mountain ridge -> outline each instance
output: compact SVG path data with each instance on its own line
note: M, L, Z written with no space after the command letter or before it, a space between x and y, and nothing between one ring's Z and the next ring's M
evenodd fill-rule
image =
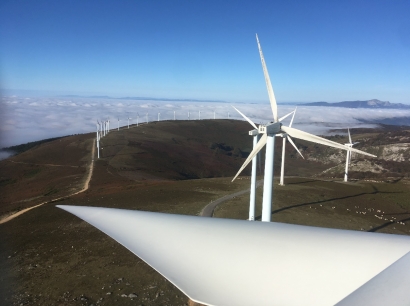
M332 102L334 103L326 102L315 102L299 104L305 106L318 106L333 107L356 108L380 108L403 109L410 109L410 105L408 105L401 103L392 103L388 101L381 101L377 99L373 99L369 100L360 100L352 101Z

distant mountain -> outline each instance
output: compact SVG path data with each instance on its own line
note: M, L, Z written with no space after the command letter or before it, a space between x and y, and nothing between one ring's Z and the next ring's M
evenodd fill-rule
M410 105L408 105L400 103L391 103L388 101L382 101L375 99L371 99L373 100L359 101L347 101L331 103L327 102L315 102L302 104L300 105L309 106L321 106L334 107L357 108L379 108L402 109L410 109Z

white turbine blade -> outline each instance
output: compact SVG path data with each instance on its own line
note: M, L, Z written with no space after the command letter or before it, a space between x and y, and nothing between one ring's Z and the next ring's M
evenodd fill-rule
M57 206L74 214L107 234L143 260L176 286L192 300L203 304L220 306L227 305L334 305L376 276L410 251L410 237L403 235L394 235L313 227L273 222L251 222L243 220L212 218L94 207ZM407 264L401 272L405 283L399 284L401 288L410 288ZM398 283L387 278L383 290L388 293L393 292ZM378 296L375 291L375 298L358 305L376 305ZM387 294L391 301L385 305L404 305L396 302L394 294ZM398 272L393 272L390 276L394 278Z
M289 113L282 117L278 119L278 121L282 121L283 120L293 113L295 112L293 111Z
M233 182L236 178L249 163L253 158L263 147L266 144L267 140L267 134L263 134L262 136L255 147L254 147L252 151L244 163L235 176L232 180Z
M289 135L285 136L287 137L287 139L293 146L303 159L305 158L303 156L297 147L294 143L290 136Z
M281 129L292 137L308 141L325 145L337 148L344 150L347 150L355 152L361 154L373 157L377 157L375 155L346 146L315 135L296 129L288 127L282 126Z
M252 121L246 116L236 108L232 105L231 105L241 116L242 114L242 117L246 120L256 129L258 129L258 128L253 121Z
M292 126L295 115L297 108L298 107L296 107L293 113L292 119L291 120L289 126L290 128Z
M353 306L370 305L374 306L395 305L410 305L410 295L408 290L410 282L410 275L408 272L410 269L410 253L408 253L401 258L386 269L356 290L337 304L335 306Z
M263 70L266 84L270 102L273 114L274 122L278 121L277 109L277 105L275 97L273 90L268 72L264 58L257 34L256 33L256 37L259 51Z
M349 143L352 144L352 141L350 133L349 128L348 129Z

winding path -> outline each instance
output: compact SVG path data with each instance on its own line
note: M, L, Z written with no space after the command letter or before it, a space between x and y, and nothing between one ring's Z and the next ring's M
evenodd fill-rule
M217 206L223 202L231 199L237 196L243 195L244 194L250 192L250 188L248 189L247 189L230 194L213 201L204 207L200 213L199 216L206 217L212 217L214 211L216 207ZM263 180L261 179L256 182L256 186L257 188L262 184Z
M7 222L33 209L48 203L54 202L58 200L66 198L83 192L87 190L88 190L90 181L92 176L94 163L95 145L95 138L92 145L91 157L91 161L89 166L89 170L83 187L81 190L74 193L44 202L28 208L22 210L3 218L0 220L0 224L6 223ZM61 165L56 165L48 164L46 165L53 166L59 166Z

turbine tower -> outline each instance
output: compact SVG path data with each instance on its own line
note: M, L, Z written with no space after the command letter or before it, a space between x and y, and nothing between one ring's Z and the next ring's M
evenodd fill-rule
M347 153L346 160L345 173L344 178L344 182L347 182L348 180L348 168L350 164L351 158L351 151L348 150ZM354 145L358 143L359 142L355 142L353 143L351 138L350 131L348 128L349 143L346 143L345 146L352 148Z
M285 158L285 154L286 140L288 139L289 141L300 155L304 159L303 155L301 153L293 142L291 138L286 135L288 134L284 133L280 135L283 137L282 150L281 170L280 182L279 185L284 186L284 172L285 162L284 164ZM293 122L296 111L296 108L293 112L293 115L289 125L289 127L291 127Z
M160 112L158 112L158 123L160 120Z
M146 124L148 124L148 111L146 114Z
M201 111L199 109L199 118L198 116L199 119L197 120L201 120Z
M137 111L137 128L139 125L139 115Z
M119 118L117 118L118 120L118 127L117 131L119 131L119 120L120 122Z
M277 105L270 79L258 38L257 34L256 36L257 42L263 70L269 98L273 115L273 121L265 125L260 125L258 128L260 134L263 134L255 147L233 179L234 180L242 171L259 151L266 145L265 173L263 194L262 213L262 221L271 222L272 203L273 185L274 154L275 134L286 133L288 138L293 137L345 150L349 150L366 155L374 157L374 155L355 149L347 147L343 145L290 127L283 126L277 116ZM253 122L252 126L257 127Z
M188 110L188 120L190 120L190 112Z
M175 114L175 110L174 113L174 122L176 119Z
M128 130L129 128L129 120L131 119L133 119L128 116Z

